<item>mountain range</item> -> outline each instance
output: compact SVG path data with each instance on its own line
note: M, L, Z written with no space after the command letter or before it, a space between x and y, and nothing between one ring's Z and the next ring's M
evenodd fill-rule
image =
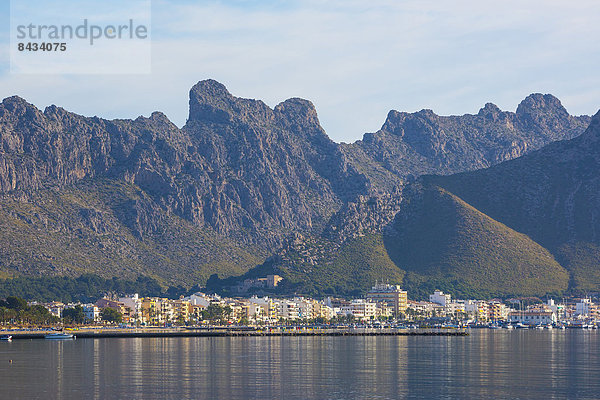
M314 105L305 99L291 98L272 108L260 101L233 97L221 83L206 79L190 89L188 122L180 129L159 112L132 120L109 120L78 115L52 105L42 111L17 96L4 99L0 107L0 277L61 275L76 276L90 271L106 277L148 275L165 284L204 285L226 291L241 280L277 272L284 277L280 292L343 295L361 293L377 279L391 279L420 294L434 287L466 294L493 296L561 292L571 289L596 290L600 286L596 229L597 198L595 138L600 117L571 116L553 95L532 94L520 103L515 113L503 111L489 102L477 114L445 117L426 109L415 113L390 111L381 129L352 144L332 142L320 125Z

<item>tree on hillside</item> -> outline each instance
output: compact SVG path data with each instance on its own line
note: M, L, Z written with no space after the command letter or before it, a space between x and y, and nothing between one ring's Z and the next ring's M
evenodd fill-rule
M84 322L85 318L85 316L84 311L82 307L78 305L73 308L68 308L63 310L63 320L68 323L76 323L80 324Z
M103 309L101 313L101 317L103 321L118 323L122 322L122 314L116 310L108 307Z
M6 298L6 303L10 309L19 310L24 310L28 309L28 306L27 301L21 298L13 296L10 296Z

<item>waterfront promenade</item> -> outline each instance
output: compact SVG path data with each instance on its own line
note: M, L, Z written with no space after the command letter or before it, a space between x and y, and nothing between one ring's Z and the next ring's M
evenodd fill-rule
M281 327L248 328L242 327L159 328L148 328L84 328L76 330L66 330L78 338L116 338L171 337L237 337L260 336L467 336L468 332L462 329L421 328L417 329L379 328L357 328L349 327L327 328ZM43 339L45 335L57 331L45 330L38 330L32 331L16 330L14 331L3 331L2 334L10 334L14 340L23 339Z

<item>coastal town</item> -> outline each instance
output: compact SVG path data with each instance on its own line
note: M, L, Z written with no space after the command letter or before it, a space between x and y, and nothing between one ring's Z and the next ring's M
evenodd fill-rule
M483 327L512 329L524 327L541 329L562 328L596 328L600 326L600 305L587 298L552 299L524 298L500 300L469 300L453 299L451 295L437 290L429 296L429 301L408 300L408 293L398 285L377 282L363 298L347 299L328 297L320 300L304 297L277 298L269 296L241 298L230 298L198 292L178 299L151 297L141 297L137 294L122 296L106 296L93 303L29 302L28 306L46 309L54 322L69 325L117 324L132 327L221 326L256 326L318 324L336 323L349 325L360 324L372 327L394 324L404 324L408 327L427 326ZM7 307L0 308L0 322L5 326L27 325L25 321ZM279 281L276 277L269 277L270 283Z

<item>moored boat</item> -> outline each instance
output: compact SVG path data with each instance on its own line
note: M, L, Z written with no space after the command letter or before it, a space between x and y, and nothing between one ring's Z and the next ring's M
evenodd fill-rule
M5 341L12 341L12 336L10 335L2 335L1 337L0 335L0 340Z
M75 336L71 334L65 333L51 333L44 336L45 339L56 340L62 340L75 339Z

